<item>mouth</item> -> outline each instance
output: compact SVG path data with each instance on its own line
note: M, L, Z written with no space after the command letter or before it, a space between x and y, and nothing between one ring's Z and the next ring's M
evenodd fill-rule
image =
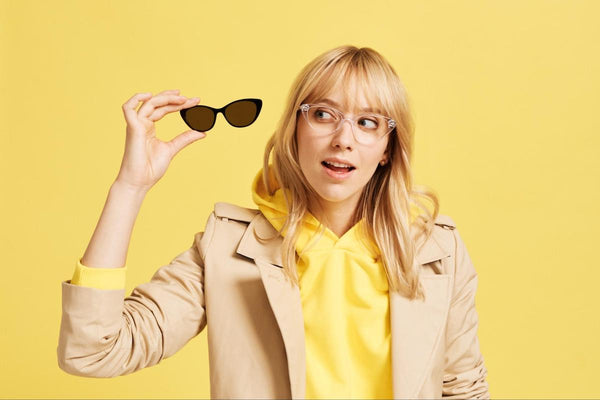
M331 178L338 180L343 180L348 178L352 175L354 170L357 168L353 166L339 166L344 164L333 163L337 165L333 165L331 162L323 161L321 162L324 172Z
M354 168L356 167L350 165L346 165L341 163L330 162L326 161L322 161L321 164L328 169L329 169L335 172L339 172L343 173L345 172L349 172L357 168Z

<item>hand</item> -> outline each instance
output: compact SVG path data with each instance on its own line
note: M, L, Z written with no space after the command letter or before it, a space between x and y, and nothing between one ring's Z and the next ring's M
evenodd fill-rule
M204 132L189 130L184 132L167 142L159 140L156 136L155 123L168 113L191 107L198 103L199 97L189 98L178 95L180 90L166 90L152 97L151 93L137 93L121 106L127 123L125 149L117 181L138 190L147 191L164 175L173 157L182 149L188 145L206 136ZM142 106L136 111L139 101L143 101Z

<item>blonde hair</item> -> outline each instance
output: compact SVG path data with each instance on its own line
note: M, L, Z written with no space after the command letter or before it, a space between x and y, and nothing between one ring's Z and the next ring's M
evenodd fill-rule
M330 91L341 78L348 99L355 98L347 90L349 80L355 78L358 90L362 90L371 106L375 105L384 114L394 119L397 124L393 132L389 134L387 163L383 166L379 165L362 192L353 220L353 225L364 218L362 234L372 239L381 253L381 260L387 275L389 289L412 299L419 298L424 299L424 293L419 281L419 265L415 258L419 239L422 245L431 234L439 208L439 202L435 193L425 187L413 185L410 163L413 150L414 129L405 88L392 66L376 51L367 47L359 48L347 45L334 48L318 56L304 67L296 78L288 95L286 107L274 133L268 141L264 152L262 181L269 194L273 195L276 189L271 179L276 179L283 191L288 213L285 223L279 232L287 231L282 244L282 257L284 273L295 285L299 284L297 275L295 243L300 233L301 224L308 210L309 198L318 199L317 194L306 179L300 168L295 134L300 105L313 99L320 99ZM433 211L429 211L419 199L420 195L433 203ZM321 235L326 227L321 224ZM272 164L268 163L272 152Z

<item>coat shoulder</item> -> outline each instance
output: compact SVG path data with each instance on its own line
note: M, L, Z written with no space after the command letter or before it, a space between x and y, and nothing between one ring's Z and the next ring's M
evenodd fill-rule
M456 225L453 219L449 216L448 215L438 214L434 222L437 225L447 229L455 229Z
M421 264L426 264L448 257L452 254L455 247L454 244L454 230L456 229L456 225L453 219L447 215L438 214L434 221L433 229L423 244L422 242L418 249L416 257Z
M214 213L217 218L224 219L230 219L242 222L246 222L249 223L260 211L257 209L248 208L236 205L231 203L225 202L217 202L214 206Z

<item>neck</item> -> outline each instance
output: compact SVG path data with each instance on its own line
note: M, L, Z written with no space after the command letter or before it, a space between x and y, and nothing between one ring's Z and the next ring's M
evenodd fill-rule
M309 206L309 210L313 216L323 223L328 228L339 238L345 234L354 224L353 218L356 210L359 198L358 197L339 202L332 202L321 199L321 213L318 208L312 200Z

